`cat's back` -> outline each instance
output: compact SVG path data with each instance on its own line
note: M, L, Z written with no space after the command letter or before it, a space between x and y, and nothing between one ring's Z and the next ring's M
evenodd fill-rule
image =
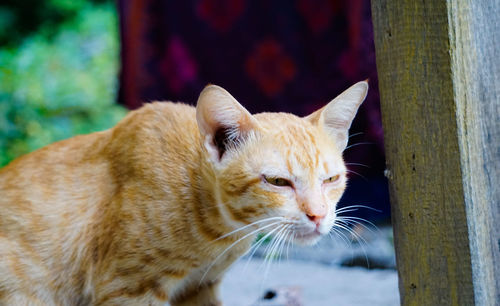
M15 160L0 170L0 207L7 202L22 203L12 198L15 194L21 196L27 193L37 193L31 197L42 200L50 198L51 191L55 190L57 186L64 186L65 191L56 195L63 197L72 190L81 194L88 185L97 185L96 181L104 180L113 181L110 171L113 164L120 167L127 167L133 161L139 164L146 163L153 155L164 154L170 155L168 159L188 158L187 151L194 154L197 149L199 141L199 134L196 122L195 108L186 104L167 102L155 102L146 105L135 111L131 112L114 127L108 130L85 135L81 135L57 142L25 155Z
M19 158L0 170L0 207L8 205L11 209L23 207L29 202L33 203L44 202L53 206L57 203L56 199L69 198L85 192L86 182L105 175L106 160L101 154L109 141L110 131L105 131L75 137L54 143ZM66 187L61 190L61 186Z
M117 136L122 133L136 137L139 142L153 149L161 148L163 150L167 150L171 149L178 152L183 151L186 147L190 147L198 143L199 137L199 132L196 120L196 111L194 107L183 103L161 102L153 102L145 105L132 113L115 127L115 140L121 139ZM123 146L127 143L121 143Z

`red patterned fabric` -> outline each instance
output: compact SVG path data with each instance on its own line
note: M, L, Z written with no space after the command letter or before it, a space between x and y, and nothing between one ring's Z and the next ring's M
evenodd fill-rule
M269 39L260 42L254 46L254 48L247 58L245 64L245 72L256 84L263 94L271 98L281 93L285 85L294 79L296 73L296 69L294 61L283 49L279 42L273 39Z
M244 11L246 5L246 1L242 0L200 0L196 5L196 12L199 18L205 21L217 31L223 33L228 31L238 19Z

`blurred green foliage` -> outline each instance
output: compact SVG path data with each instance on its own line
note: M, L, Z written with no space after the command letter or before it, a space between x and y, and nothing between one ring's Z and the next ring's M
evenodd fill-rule
M89 3L112 3L112 0L17 0L2 0L0 3L0 46L12 46L22 42L23 38L35 32L42 34L48 38L50 38L58 32L61 23L74 19Z
M34 150L55 141L67 138L77 134L88 133L109 128L122 118L127 113L125 109L115 104L117 87L117 76L119 61L119 51L117 18L115 9L112 3L97 4L85 1L73 1L79 4L73 17L59 24L53 36L49 37L42 30L26 37L17 45L0 49L0 167L18 156ZM73 11L71 0L52 0L48 2L68 4Z

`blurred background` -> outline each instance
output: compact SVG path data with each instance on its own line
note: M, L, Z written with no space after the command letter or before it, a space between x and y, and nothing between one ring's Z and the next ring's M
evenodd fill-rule
M76 135L107 129L120 120L128 111L154 100L182 101L194 105L201 89L209 82L224 87L251 112L274 111L289 112L302 116L320 108L355 82L369 78L370 91L351 128L349 145L344 155L350 171L349 187L339 206L362 205L370 208L359 207L346 213L351 218L342 233L324 241L316 248L293 248L279 273L271 273L265 282L259 274L246 275L258 268L242 271L238 263L228 276L223 289L228 305L249 305L270 287L276 295L268 301L274 302L282 291L287 295L297 291L304 305L331 305L331 298L352 305L389 305L398 303L397 287L387 184L383 174L385 164L372 28L369 0L273 0L190 0L180 1L158 0L0 0L0 168L17 157L53 142ZM266 241L248 262L259 265L270 256L264 249L272 242ZM250 279L255 278L254 287L227 287L241 279L242 272ZM300 269L309 270L310 281L295 284L285 281L301 277ZM314 290L314 282L328 283L328 288L319 287L326 295ZM328 281L313 280L326 274ZM351 292L345 285L357 288Z
M0 8L0 167L19 156L58 140L111 127L126 114L126 108L116 104L116 98L120 60L119 54L120 46L119 42L118 17L113 1L67 0L49 0L45 1L29 0L1 0Z

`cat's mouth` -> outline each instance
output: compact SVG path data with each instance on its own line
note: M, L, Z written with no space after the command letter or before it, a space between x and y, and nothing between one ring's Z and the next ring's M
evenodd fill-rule
M295 235L294 241L296 244L303 245L310 245L314 244L318 242L322 235L316 228L315 230L307 232L297 232Z

